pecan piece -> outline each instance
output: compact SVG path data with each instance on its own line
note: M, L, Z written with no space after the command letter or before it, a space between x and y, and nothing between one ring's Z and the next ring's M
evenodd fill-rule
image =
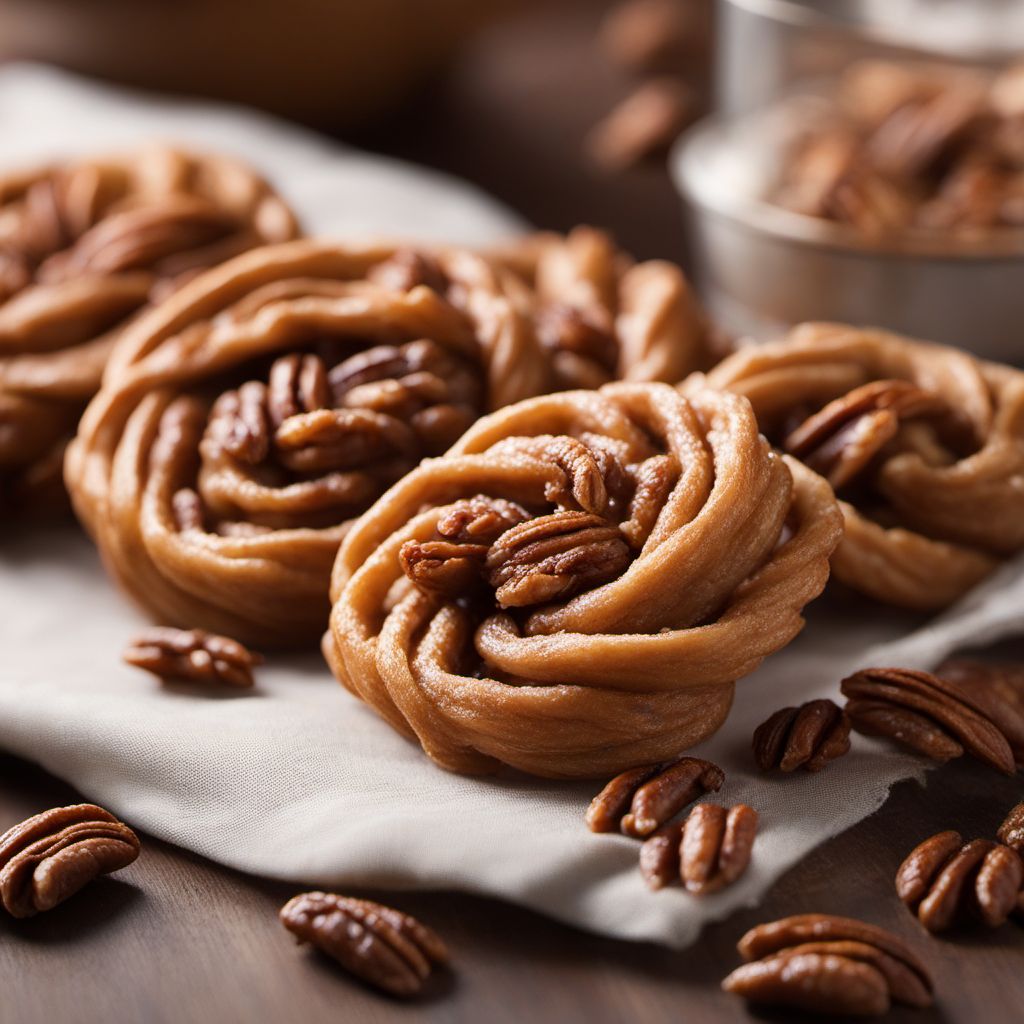
M321 409L290 416L275 430L274 441L280 463L293 472L307 474L359 469L384 460L401 457L411 466L417 458L416 440L409 426L392 417L360 409Z
M529 519L529 513L520 506L507 500L480 495L457 501L441 514L436 525L437 539L424 541L407 540L400 549L400 560L404 574L421 589L452 597L458 597L474 591L482 584L487 554L492 543L508 529Z
M681 844L681 878L687 890L697 894L712 893L736 881L746 870L749 864L758 824L758 813L744 803L736 805L727 810L719 805L704 803L696 806L690 813L683 828Z
M618 342L611 332L596 323L581 310L565 303L552 302L541 308L536 317L536 330L538 339L545 348L551 351L564 351L591 361L610 374L615 371L618 362L619 350Z
M10 829L0 837L0 902L13 917L26 918L51 909L77 892L96 877L122 869L134 861L140 852L140 843L135 833L106 810L90 803L51 809L26 820Z
M903 380L880 380L863 385L834 400L790 433L782 443L784 449L827 478L838 491L853 481L896 434L901 420L943 411L946 405L938 396Z
M164 679L181 679L207 683L220 683L239 688L251 687L254 683L252 669L262 662L262 657L231 638L209 633L201 629L185 630L168 627L152 627L134 639L123 655L124 661Z
M753 734L753 750L756 763L761 771L776 769L790 773L798 768L811 772L818 772L829 762L847 753L850 748L850 722L846 714L831 700L821 699L805 703L799 707L787 707L775 712Z
M920 844L906 857L896 876L897 895L917 916L927 930L936 933L947 929L958 919L974 913L992 928L1004 923L1015 908L1024 878L1024 866L1019 855L1010 847L985 840L977 840L964 844L960 835L952 830L935 835Z
M406 248L397 250L388 258L370 268L366 276L368 280L382 287L397 291L409 291L418 286L427 286L439 294L444 294L448 286L448 280L440 265L434 257L411 249Z
M998 839L1004 844L1015 850L1020 854L1024 856L1024 802L1016 805L1008 814L997 832Z
M271 367L266 395L266 406L271 425L276 430L290 417L328 407L332 401L325 363L318 355L291 353L276 360Z
M787 952L741 966L723 980L722 989L757 1004L781 1006L813 1013L859 1016L881 1016L890 1009L890 993L885 977L877 968L863 961L829 954Z
M818 1012L871 1014L885 1012L891 999L917 1008L932 1005L932 983L926 968L902 940L884 929L853 919L823 914L804 914L761 925L745 933L737 948L748 964L734 972L723 983L723 988L753 1000L814 1010Z
M676 761L628 770L611 780L591 802L586 815L586 824L593 832L607 832L617 830L634 837L646 837L672 818L682 809L705 793L719 790L724 782L724 772L711 762L691 757L683 757Z
M990 710L989 715L999 723L1012 749L1018 767L1024 767L1024 665L1013 663L991 663L953 657L942 663L936 670L935 674L969 692L974 699Z
M321 892L308 892L292 898L279 912L281 923L302 943L307 941L338 962L343 968L368 983L397 996L410 997L421 992L433 966L448 963L448 953L444 943L433 931L411 916L395 909L370 901Z
M1004 723L1011 723L1012 710L988 694L981 696L957 684L929 673L907 669L878 668L861 670L842 681L841 690L849 699L846 709L854 729L867 734L889 737L925 755L945 760L960 747L982 762L1007 774L1013 774L1015 765L1013 754L1003 729Z
M605 583L619 576L632 559L629 547L616 525L591 512L561 511L524 522L506 531L491 546L486 561L488 580L501 607L521 607L562 599Z

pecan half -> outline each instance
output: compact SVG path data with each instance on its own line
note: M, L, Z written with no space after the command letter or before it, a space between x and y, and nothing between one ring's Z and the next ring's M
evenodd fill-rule
M400 549L400 560L404 574L423 590L456 597L470 593L482 583L487 555L491 545L508 529L529 519L529 513L515 502L479 495L471 498L456 501L441 514L436 525L437 539L423 541L407 540Z
M966 751L982 762L1007 774L1013 774L1015 761L1002 726L1012 720L1013 710L989 694L982 696L957 684L926 672L894 668L863 669L842 681L841 689L848 699L846 710L854 729L865 734L889 738L937 760L945 761Z
M569 352L575 356L589 360L608 373L613 373L618 363L619 351L618 342L612 333L596 323L578 308L564 303L549 303L540 309L536 317L536 330L538 339L547 350L558 352Z
M804 914L751 928L741 939L737 949L748 963L731 974L721 983L724 989L754 1001L809 1010L813 1012L876 1015L887 1011L891 999L918 1008L932 1004L932 983L926 968L903 941L886 930L854 919L823 914Z
M134 639L122 656L128 664L148 671L162 679L181 679L209 683L220 683L241 688L250 687L254 684L252 668L262 662L262 657L231 638L209 633L203 630L184 630L168 627L152 627Z
M761 771L779 770L790 773L799 768L812 772L818 772L829 762L847 753L850 748L850 721L844 712L831 700L821 699L805 703L799 707L785 707L776 712L754 731L753 748L755 760Z
M24 918L49 910L73 895L96 877L124 868L136 859L140 850L139 838L130 828L104 809L91 804L80 804L48 810L24 821L0 836L0 902L13 917Z
M335 960L348 971L363 980L394 995L406 997L420 993L434 966L449 962L445 944L433 931L408 914L374 902L322 892L309 892L294 897L281 909L279 916L282 923L300 942L308 942Z
M936 675L968 691L986 706L998 707L996 714L1019 767L1024 767L1024 665L1017 663L992 663L959 658L945 660L935 671Z
M903 380L880 380L863 385L834 400L790 433L781 444L784 449L827 478L838 491L853 481L896 434L901 420L944 411L945 404L940 397Z
M450 283L437 261L431 256L412 249L398 249L387 259L370 268L366 275L368 280L382 287L398 291L409 291L418 286L426 286L443 295Z
M318 355L291 353L276 360L270 370L266 398L266 406L271 424L276 431L289 417L329 407L332 398L325 364Z
M634 837L646 837L671 819L682 809L705 793L720 790L725 778L724 772L711 762L691 757L683 757L673 763L653 765L629 770L612 779L590 803L585 821L592 832L620 831Z
M906 858L896 875L896 889L899 897L917 916L926 929L933 933L943 931L970 914L978 916L991 928L1004 923L1015 908L1024 878L1024 866L1019 855L1011 847L979 839L965 844L955 830L936 834L920 844Z
M747 805L739 804L728 809L714 804L703 803L693 808L684 825L681 846L681 878L687 890L699 894L712 893L733 883L744 873L749 865L758 823L758 813Z
M998 830L997 837L1001 842L1015 850L1020 854L1024 856L1024 801L1011 809Z
M502 608L521 607L562 599L617 578L633 559L629 546L616 525L589 512L561 511L519 524L506 531L492 545L486 557L487 577Z

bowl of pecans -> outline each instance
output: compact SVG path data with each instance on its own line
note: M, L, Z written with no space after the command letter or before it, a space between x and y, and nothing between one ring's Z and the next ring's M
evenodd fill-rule
M970 349L977 354L1009 362L1024 362L1024 345L1015 326L1024 312L1024 293L1014 285L1024 269L1024 64L976 58L955 61L946 54L900 51L862 47L827 68L803 61L804 76L764 83L760 105L727 89L722 94L723 113L698 125L681 140L672 156L672 171L691 213L697 274L714 311L727 329L756 336L771 335L796 322L821 318L880 326ZM738 42L725 33L723 75L741 58ZM1020 20L1009 19L1006 31L1024 36L1024 4Z

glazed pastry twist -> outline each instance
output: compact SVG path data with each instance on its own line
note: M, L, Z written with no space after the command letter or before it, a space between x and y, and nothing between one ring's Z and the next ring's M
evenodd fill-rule
M1024 545L1024 372L980 360L956 349L914 341L884 332L829 324L805 324L780 342L747 348L728 358L707 376L685 383L682 390L709 385L730 389L750 399L763 430L773 442L828 478L841 498L846 535L832 559L836 577L877 600L917 609L938 609L951 603Z
M708 368L716 359L723 341L713 332L681 269L671 262L658 260L636 263L601 231L582 225L565 236L546 233L532 235L493 256L527 286L520 299L533 320L539 338L551 362L553 375L552 389L596 388L613 380L676 382L691 371Z
M801 609L825 586L828 557L840 537L841 519L828 484L799 464L775 454L759 434L747 400L707 389L685 398L668 385L615 383L594 392L574 391L524 401L481 420L443 457L427 461L389 490L352 528L338 556L332 580L333 609L324 652L342 683L445 768L464 773L487 772L503 764L546 777L595 777L673 757L718 729L732 704L734 682L792 639L802 627Z
M543 390L547 371L530 330L508 301L490 264L465 251L424 252L383 247L354 248L309 241L260 249L221 266L186 286L137 323L121 340L101 392L89 407L68 456L67 476L75 507L116 578L160 621L184 627L201 627L263 648L313 643L327 625L329 569L349 523L424 456L441 454L483 411Z
M142 306L161 298L198 271L258 245L293 238L298 231L292 213L266 183L245 166L228 157L191 154L163 147L153 147L121 157L77 160L0 178L0 502L39 506L60 498L62 453L84 407L97 388L117 334Z

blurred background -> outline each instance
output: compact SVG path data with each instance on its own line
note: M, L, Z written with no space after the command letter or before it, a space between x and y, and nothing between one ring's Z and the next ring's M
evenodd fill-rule
M0 60L32 59L149 90L235 101L298 121L353 145L459 175L495 195L539 227L564 230L584 221L604 227L639 258L667 257L684 263L719 321L732 333L766 337L799 320L826 318L888 327L1015 362L1024 361L1017 325L1024 314L1024 0L487 0L288 0L1 0Z

